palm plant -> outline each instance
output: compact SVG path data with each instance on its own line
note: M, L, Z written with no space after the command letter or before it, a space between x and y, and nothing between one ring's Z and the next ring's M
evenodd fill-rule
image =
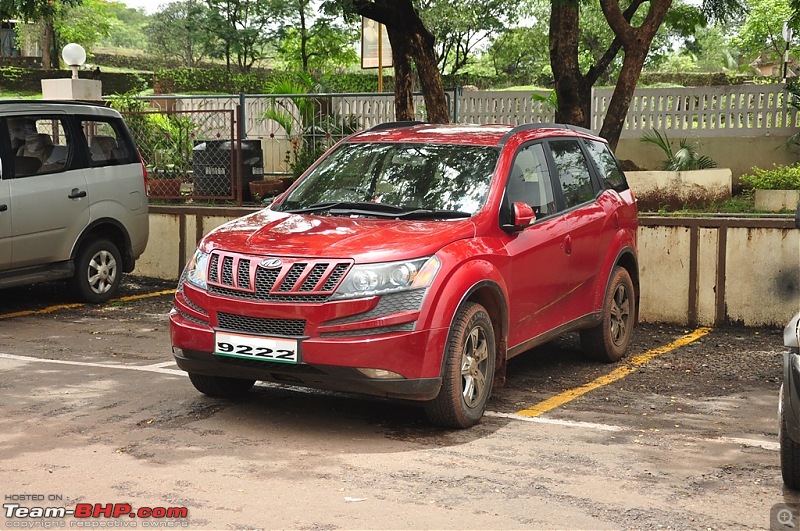
M692 144L685 138L680 140L678 149L674 152L666 133L661 134L657 130L653 129L642 136L640 141L653 144L660 148L666 156L666 160L662 161L662 169L669 171L683 171L713 168L717 165L715 161L708 156L700 155L696 146Z

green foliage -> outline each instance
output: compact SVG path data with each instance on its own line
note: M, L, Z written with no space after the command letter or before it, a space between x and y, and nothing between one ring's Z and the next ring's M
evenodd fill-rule
M109 98L110 106L124 114L127 125L147 166L150 177L154 179L178 177L184 177L191 167L193 142L197 127L190 115L166 114L149 111L145 101L137 98L136 91L123 94L115 94Z
M669 171L684 171L713 168L716 167L716 162L706 156L701 156L694 145L690 144L686 138L679 140L679 149L674 152L666 133L662 134L655 130L651 130L643 135L640 140L644 142L653 144L662 150L666 158L662 163L662 169Z
M531 98L535 101L541 102L545 104L545 106L555 111L559 110L558 109L558 98L555 89L546 96L539 94L532 94Z
M7 66L5 67L0 67L0 76L4 81L8 81L15 82L22 78L26 71L25 69L19 68L12 66Z
M789 166L774 164L771 169L766 169L753 167L751 174L743 175L739 178L741 182L755 189L774 190L800 190L800 164Z
M265 86L268 79L265 74L256 72L244 73L229 71L223 68L217 67L213 68L191 68L157 69L155 75L160 93L192 92L240 93L259 94L265 92Z
M782 36L783 23L791 17L791 9L787 0L747 0L748 10L743 23L737 30L732 42L751 60L766 51L768 57L776 60L781 58L786 44Z
M163 6L161 10L152 16L143 31L148 38L147 51L163 61L173 60L188 67L195 67L207 56L212 55L219 39L216 25L215 12L206 7L202 3L187 0L176 2Z
M79 43L89 52L105 37L109 36L112 26L112 16L108 9L105 1L99 0L83 0L80 4L66 7L59 11L59 15L54 23L54 28L58 35L59 40L66 43L71 42Z

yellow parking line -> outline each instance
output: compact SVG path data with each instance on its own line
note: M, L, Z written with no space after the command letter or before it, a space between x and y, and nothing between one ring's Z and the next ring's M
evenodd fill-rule
M620 366L609 373L578 387L570 389L532 406L516 413L518 415L528 417L536 417L565 404L591 391L619 380L634 372L655 357L669 352L698 340L711 332L711 328L699 328L690 333L663 346L652 349L642 354L630 358L625 365Z
M4 314L0 314L0 320L4 320L19 317L35 315L41 315L53 313L57 311L82 307L86 305L85 303L72 303L68 304L56 305L37 310L26 310ZM174 293L174 289L135 295L123 297L109 301L109 303L129 302Z

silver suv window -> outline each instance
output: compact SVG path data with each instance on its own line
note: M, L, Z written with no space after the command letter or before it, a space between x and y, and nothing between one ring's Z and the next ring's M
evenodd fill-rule
M6 119L14 163L14 177L24 177L61 171L66 169L71 158L71 152L74 145L64 117L58 116L13 116Z

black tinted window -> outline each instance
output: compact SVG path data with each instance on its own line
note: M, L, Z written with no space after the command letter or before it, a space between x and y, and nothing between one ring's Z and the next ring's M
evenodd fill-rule
M73 144L63 117L27 115L25 116L10 116L6 121L14 163L14 176L23 177L66 170L72 157L71 153Z
M94 167L111 165L124 164L137 161L133 156L134 150L127 142L125 135L121 132L120 121L106 121L99 119L82 119L81 126L88 145L91 165Z
M558 172L558 177L564 197L566 209L592 200L595 194L592 185L588 164L577 141L569 140L559 140L548 143Z
M550 175L545 156L543 144L533 144L522 149L516 154L508 182L506 195L508 199L509 206L515 202L524 202L531 206L537 217L543 217L556 212Z
M597 168L601 178L605 181L607 187L620 191L627 189L628 185L618 164L608 145L600 142L588 140L586 144L587 149Z

